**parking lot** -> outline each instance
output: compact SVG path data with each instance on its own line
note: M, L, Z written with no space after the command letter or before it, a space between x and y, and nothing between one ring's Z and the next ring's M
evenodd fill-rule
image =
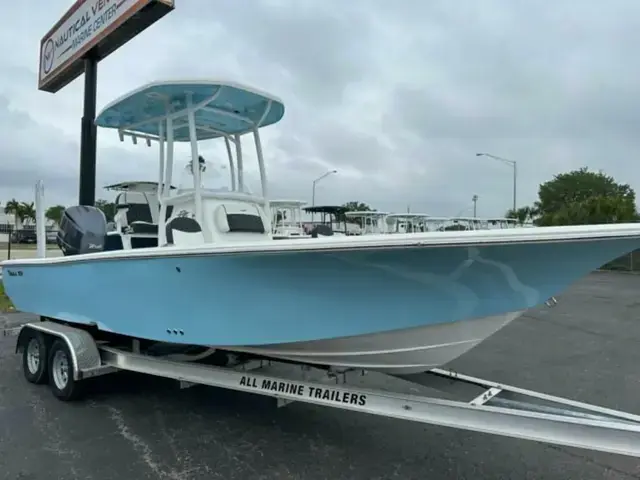
M640 479L640 459L618 456L406 422L302 404L275 409L273 399L206 387L177 390L172 382L128 374L109 375L98 381L85 401L67 404L55 400L47 388L28 384L22 377L19 357L13 353L15 337L0 338L0 479L119 479L302 479L306 480L441 479ZM451 365L461 372L510 384L640 414L640 298L640 276L600 272L594 273L561 297L554 308L540 308L527 314ZM0 329L29 319L22 314L0 315ZM372 373L362 381L373 388L389 381Z

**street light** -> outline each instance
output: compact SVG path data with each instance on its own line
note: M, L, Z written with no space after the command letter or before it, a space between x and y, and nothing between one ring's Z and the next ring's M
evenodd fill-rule
M483 156L488 157L501 162L513 166L513 210L515 213L516 207L517 182L517 163L516 161L497 156L487 153L476 153L477 157Z
M477 216L477 207L478 195L474 194L472 198L473 206L473 217L476 218Z
M316 206L315 205L315 194L316 184L323 179L329 176L329 175L336 174L337 170L333 169L335 170L332 170L328 171L314 180L313 179L312 190L312 207ZM314 219L314 213L312 210L312 223Z

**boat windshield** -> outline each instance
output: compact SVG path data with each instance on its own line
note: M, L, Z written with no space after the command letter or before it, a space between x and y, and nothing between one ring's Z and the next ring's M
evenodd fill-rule
M229 167L220 161L210 160L205 159L202 155L199 156L200 178L201 188L205 190L221 192L230 191L238 191L238 185L236 185L234 190L233 180L229 171ZM180 176L180 181L178 185L178 193L189 191L194 189L194 178L191 160L187 160ZM252 196L253 192L247 183L243 183L241 191Z

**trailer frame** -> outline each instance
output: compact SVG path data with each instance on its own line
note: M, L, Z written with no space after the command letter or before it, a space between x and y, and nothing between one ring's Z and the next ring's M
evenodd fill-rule
M457 397L456 400L376 389L348 386L354 375L363 376L367 371L326 369L310 365L260 358L237 360L230 351L228 366L213 366L194 362L172 360L170 355L152 356L141 352L139 339L131 339L129 347L115 346L108 341L97 340L90 331L44 318L40 321L5 330L4 335L17 335L16 353L22 353L24 377L31 383L41 384L48 383L55 396L64 401L76 400L83 392L86 379L121 371L129 371L177 380L182 388L198 384L274 397L279 407L295 401L417 422L636 457L640 457L640 416L632 414L494 382L443 369L435 369L419 374L394 376L400 379Z

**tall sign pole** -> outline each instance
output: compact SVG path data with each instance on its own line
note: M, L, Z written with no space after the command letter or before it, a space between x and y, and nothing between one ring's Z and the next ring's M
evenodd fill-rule
M38 89L44 91L55 93L84 73L84 104L81 122L79 196L79 205L95 205L96 171L96 128L95 124L98 63L168 13L174 9L174 0L77 0L72 6L41 40Z
M95 201L96 178L97 129L95 124L96 108L97 84L97 74L98 60L93 51L89 51L84 59L84 91L83 114L81 121L81 136L80 145L79 196L78 205L94 205Z

